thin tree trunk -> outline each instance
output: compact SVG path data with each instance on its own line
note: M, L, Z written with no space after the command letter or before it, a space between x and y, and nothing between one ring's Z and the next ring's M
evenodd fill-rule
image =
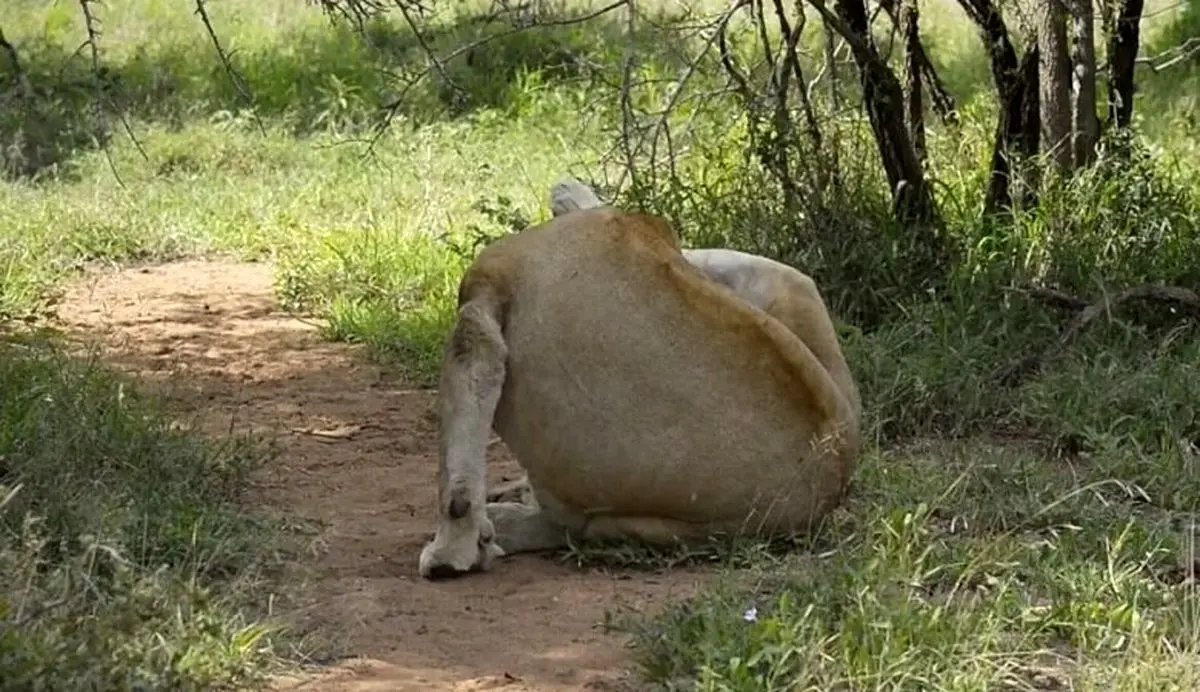
M911 49L912 55L925 82L932 108L945 122L953 122L957 121L956 104L954 97L949 93L923 47L918 37ZM896 27L902 27L903 22L897 9L897 0L879 0L879 5L888 15ZM914 0L913 5L915 10L918 3Z
M1070 171L1072 162L1071 133L1070 87L1071 80L1066 28L1066 15L1063 0L1040 0L1037 33L1041 66L1039 79L1043 151L1049 154L1050 159L1061 172Z
M1072 95L1072 134L1073 164L1076 169L1085 167L1093 161L1099 134L1099 122L1096 110L1096 65L1093 8L1092 0L1072 0L1073 28L1072 64L1073 72Z
M993 143L991 173L984 203L985 213L992 214L1011 208L1013 201L1013 187L1017 177L1013 173L1014 161L1027 159L1037 155L1040 139L1039 94L1039 53L1035 43L1019 61L1000 10L991 0L959 0L960 5L976 25L982 40L989 53L991 71L1000 104Z
M920 60L919 15L916 0L900 0L898 19L903 38L904 98L905 122L917 157L924 163L926 157L926 144L922 90L922 81Z
M1107 54L1108 70L1108 117L1107 126L1122 129L1128 128L1132 120L1135 87L1134 72L1140 44L1140 22L1145 0L1118 0L1114 30L1108 38Z
M941 243L935 232L938 221L931 188L925 178L923 166L915 150L901 114L904 102L903 90L898 79L883 61L871 41L867 13L864 0L836 0L836 15L831 14L821 0L809 1L851 46L860 74L864 102L893 196L896 218L901 222L929 232L928 242L935 256L942 257Z

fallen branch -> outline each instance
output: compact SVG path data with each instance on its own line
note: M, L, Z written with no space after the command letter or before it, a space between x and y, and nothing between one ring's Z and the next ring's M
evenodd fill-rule
M1056 289L1042 286L1028 286L1008 289L1055 307L1070 311L1077 312L1089 307L1092 303L1086 300Z
M994 378L1002 385L1009 387L1017 386L1063 352L1093 320L1102 314L1109 314L1128 302L1135 300L1145 300L1158 303L1177 304L1200 318L1200 295L1187 288L1147 284L1128 289L1109 298L1086 304L1066 326L1056 341L1039 353L1029 355L1022 359L999 370ZM1060 305L1078 305L1086 302L1055 290L1054 289L1028 289L1029 294Z
M1194 58L1200 55L1200 37L1191 37L1178 46L1167 50L1157 55L1137 59L1134 63L1148 66L1152 72L1157 73Z

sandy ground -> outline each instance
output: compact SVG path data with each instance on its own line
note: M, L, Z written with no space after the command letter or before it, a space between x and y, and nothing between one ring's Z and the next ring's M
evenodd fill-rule
M295 617L307 628L340 643L350 658L305 677L277 681L278 689L322 691L413 690L637 690L623 640L597 629L607 609L652 609L693 592L704 576L691 570L654 573L574 568L543 556L514 556L500 560L490 573L446 582L427 582L416 575L417 555L435 527L436 424L433 391L414 388L370 365L350 346L322 342L314 327L281 313L274 300L270 265L226 262L186 262L90 274L73 285L59 307L59 318L72 335L102 349L105 360L162 386L211 433L251 429L276 436L283 451L278 461L259 475L253 495L260 509L322 520L327 527L301 567L310 577L297 596ZM512 476L517 467L500 443L491 449L489 475L493 482Z

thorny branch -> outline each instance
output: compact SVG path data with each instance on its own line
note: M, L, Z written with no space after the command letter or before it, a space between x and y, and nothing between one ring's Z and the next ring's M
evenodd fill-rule
M369 156L387 131L405 103L408 93L433 72L437 72L457 94L463 92L450 78L445 66L455 59L492 42L531 30L580 24L599 17L625 5L632 0L618 0L598 9L581 15L556 20L540 20L523 23L508 30L485 36L456 48L441 56L437 55L416 27L410 11L405 11L406 5L397 0L398 5L415 33L428 61L428 66L407 80L397 96L383 107L383 114L367 141L367 147L364 155ZM324 5L334 3L335 0L317 0Z
M91 6L96 0L78 0L85 22L87 38L83 45L89 47L96 97L94 106L104 132L108 130L107 114L104 104L109 101L103 92L99 48L99 40L101 33L101 26L99 20L92 11ZM149 158L124 114L119 109L114 107L121 124L143 159ZM100 139L105 158L119 186L124 188L124 184L117 170L109 148L106 135L102 133Z
M251 110L252 115L261 133L265 134L265 128L253 107L254 99L242 76L236 71L231 62L230 57L224 49L209 17L206 6L206 0L195 0L195 14L200 18L224 68L237 93L241 96L245 103Z

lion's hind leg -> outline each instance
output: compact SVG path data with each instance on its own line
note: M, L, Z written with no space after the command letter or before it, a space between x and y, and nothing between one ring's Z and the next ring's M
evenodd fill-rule
M487 504L488 515L495 529L495 542L508 555L519 553L537 552L561 549L568 546L569 531L567 527L555 521L537 505L521 502L497 502Z

